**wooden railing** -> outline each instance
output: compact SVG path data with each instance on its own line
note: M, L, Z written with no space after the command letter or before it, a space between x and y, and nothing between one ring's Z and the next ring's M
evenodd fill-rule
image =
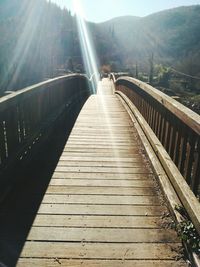
M168 96L153 87L134 78L127 77L125 78L119 78L116 82L116 89L122 92L130 99L140 112L156 135L187 182L192 190L196 195L199 193L200 179L200 116Z
M49 127L49 125L65 111L68 106L82 99L86 100L90 93L89 89L89 81L86 76L78 74L73 74L60 77L53 79L31 86L19 91L10 94L10 95L0 98L0 174L5 171L12 162L17 160L21 160L34 145L40 140L43 130ZM0 183L3 178L1 174Z
M176 101L149 85L136 79L127 77L115 79L115 86L116 92L125 104L128 109L127 111L131 113L139 124L150 145L154 152L154 157L158 159L170 183L179 199L182 206L200 235L200 204L195 194L199 196L200 172L200 116ZM165 181L162 187L166 195L172 209L175 210L174 201L172 198L171 192L167 193L165 186L167 181ZM160 177L160 173L155 169L156 174ZM114 81L114 75L110 76ZM152 164L154 164L154 160L152 157Z

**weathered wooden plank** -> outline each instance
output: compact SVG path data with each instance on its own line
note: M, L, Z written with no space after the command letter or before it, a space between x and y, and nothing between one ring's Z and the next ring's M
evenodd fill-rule
M72 131L57 167L50 182L29 234L18 264L26 264L28 260L35 266L49 266L60 263L66 266L110 266L117 267L121 262L127 266L166 266L173 263L180 245L176 235L174 231L163 228L163 215L168 211L166 207L161 205L153 172L146 157L134 126L118 99L114 96L104 97L104 104L101 97L97 95L90 98L80 114ZM104 91L111 88L107 86ZM104 83L106 87L109 83Z
M81 114L81 116L85 117L89 117L93 119L93 120L98 119L104 118L105 119L109 117L110 118L118 118L122 117L123 119L123 116L127 116L127 114L124 109L121 109L119 108L114 111L109 111L109 113L107 112L108 113L103 112L101 108L98 110L97 110L93 108L92 112L91 111L88 107L88 110L84 111L83 109L80 114ZM80 118L79 116L78 121ZM90 99L89 100L90 102Z
M99 186L108 187L106 186L113 187L146 187L144 188L154 187L154 183L152 181L148 180L143 181L141 180L100 180L94 179L96 180L88 179L89 180L81 179L75 179L77 180L71 179L61 179L57 178L59 179L52 179L50 183L50 185L60 185L69 186L88 186L86 187L93 186Z
M76 127L85 127L86 125L92 127L97 127L101 126L104 127L108 127L108 124L106 120L106 117L100 120L97 119L95 122L95 120L91 120L91 117L87 117L89 116L82 118L82 120L80 121L76 121ZM128 125L128 126L132 126L130 119L124 118L112 119L114 118L108 118L111 120L109 124L109 128L113 126L116 127L126 126L125 127ZM87 120L87 125L86 123Z
M120 139L125 140L126 137L130 138L137 133L135 129L133 128L127 129L129 130L124 130L125 126L120 128L120 129L116 127L115 128L111 127L107 128L102 126L101 128L97 129L91 127L85 128L80 127L79 129L73 129L72 132L73 135L72 136L74 139L79 137L80 139L83 138L83 139L86 138L90 137L95 138L95 137L98 139L97 137L104 137L108 140L110 136L111 138L110 134L114 135L113 136L114 141L115 139L120 140ZM98 135L94 135L98 133ZM102 140L104 140L103 138ZM111 139L110 140L111 142Z
M75 133L81 131L88 131L88 130L92 133L99 131L101 133L106 133L111 132L116 133L114 132L123 133L131 133L133 130L135 133L135 128L134 130L133 126L132 126L127 123L123 124L113 124L109 121L104 124L101 123L97 124L89 124L86 122L85 122L81 125L76 124L73 129L73 133Z
M128 153L124 151L120 151L114 152L114 151L94 152L89 152L91 151L85 152L78 151L68 152L64 151L62 155L65 156L69 156L73 157L78 156L78 157L82 156L83 158L86 157L107 157L124 158L131 157L136 155L140 155L142 154L137 152Z
M132 215L139 216L161 216L165 211L166 213L166 208L162 206L147 206L141 205L143 206L137 205L100 205L102 204L97 205L97 204L93 205L77 204L41 204L40 208L39 209L38 214L69 214L67 215L73 214L82 215L86 214L99 215L121 215L128 216Z
M112 144L111 143L110 139L104 136L105 137L98 138L95 136L89 136L87 137L83 136L79 136L79 137L71 139L68 139L68 142L75 145L75 144L78 145L86 144L91 145L95 145L95 144L99 145L103 144L102 145ZM117 145L122 146L129 146L129 147L133 144L135 144L134 140L130 139L131 138L125 136L125 137L112 138L114 139L111 141Z
M76 133L73 133L73 135L69 137L68 141L71 142L76 142L76 143L80 142L80 143L92 141L90 142L97 142L97 141L103 144L109 143L111 140L110 141L110 136L106 136L104 133L105 138L103 139L102 140L101 135L96 135L94 134L89 136L87 135L88 134L84 135L81 133L77 135ZM120 144L134 144L134 135L136 135L136 132L131 132L132 134L132 139L130 134L127 135L131 138L126 138L126 134L125 136L122 134L117 134L116 136L114 135L112 140L117 142Z
M134 149L138 148L138 145L134 143L132 144L130 144L120 145L114 141L112 141L106 144L99 144L96 142L93 144L89 143L83 144L84 143L80 144L80 145L72 142L68 143L67 147L66 148L70 150L71 149L83 149L90 150L107 149L111 149L111 150L115 148L115 149L120 150L126 150L130 151L130 146L131 148L131 152Z
M73 129L73 133L78 132L76 133L82 132L82 133L86 132L87 134L88 130L90 133L96 133L98 132L102 134L109 134L110 132L115 133L125 133L130 134L133 130L135 133L135 128L134 130L133 126L126 126L126 130L124 126L116 126L104 127L102 130L102 126L96 127L88 127L90 126L81 127L75 126Z
M128 267L162 267L181 267L185 266L185 263L181 260L178 261L176 260L126 260L122 259L118 260L88 260L84 259L84 261L82 260L60 259L58 258L54 257L50 259L46 258L41 259L35 258L34 259L28 258L21 258L18 262L17 267L25 267L30 266L28 267L42 266L55 267L56 263L58 266L58 264L65 267L81 267L85 266L90 267L123 267L121 266Z
M81 196L73 195L50 195L46 194L43 199L43 203L53 203L58 204L69 203L73 204L77 203L82 204L82 203L87 204L107 204L136 205L155 205L153 206L159 205L157 196L112 196L106 195L108 196L97 195L99 196L93 195L79 195Z
M89 121L89 117L85 118L84 119L84 120L77 122L75 128L76 130L76 126L78 128L83 128L81 127L85 128L86 126L89 127L95 128L104 127L109 129L113 127L132 127L131 123L130 125L130 120L125 119L120 121L113 122L113 120L109 122L109 126L106 120L105 118L102 122L101 120L99 121L93 122L95 121ZM85 122L87 119L87 125Z
M147 180L145 179L153 180L153 174L140 174L136 173L132 174L128 173L121 173L121 174L117 172L115 173L103 173L103 175L99 172L90 172L86 173L78 172L61 172L55 171L52 178L57 179L57 178L64 179L98 179L102 180L106 179L117 180Z
M153 228L162 228L163 219L159 217L129 216L123 217L125 216L97 216L91 215L89 216L85 215L79 216L81 215L56 215L48 214L44 215L42 214L38 214L35 219L33 226L39 226L70 227L89 228L93 227L93 228L97 227L108 228L141 228L139 229L146 228L150 229Z
M55 170L55 172L70 172L75 173L73 172L89 173L93 173L91 172L98 173L108 173L127 174L151 174L152 172L152 170L146 166L144 164L143 168L139 167L131 168L133 167L126 167L128 168L118 166L116 167L89 167L79 166L75 167L71 166L61 166L59 164Z
M179 242L175 234L174 235L174 230L164 229L123 229L93 228L76 228L54 227L32 227L26 240L33 241L55 241L78 242L99 242L122 243L138 243L142 242L149 243L166 243Z
M87 147L96 147L94 146L101 147L111 147L113 143L116 146L123 147L121 148L125 147L136 146L135 142L131 141L131 140L129 141L121 139L122 140L118 139L112 140L112 142L109 141L111 140L104 140L92 138L85 139L81 138L82 139L74 140L68 140L68 145L71 146L75 147L73 146L80 147L80 146Z
M49 242L36 242L26 242L25 248L22 252L21 257L24 258L51 258L76 259L114 259L118 260L133 259L144 259L148 260L157 259L161 260L162 259L166 260L169 259L173 260L177 256L177 252L176 252L178 245L173 243L169 244L145 243L121 244L93 243L77 243Z
M137 167L135 168L143 167L144 163L141 163L141 159L140 158L136 158L134 162L129 162L107 161L94 161L94 158L92 162L84 160L83 160L85 158L83 158L79 161L74 159L73 161L63 158L61 158L58 164L58 166L63 166L68 167L66 166L73 167L110 167L131 167Z
M139 147L127 148L120 148L113 143L113 148L112 146L107 148L105 147L94 148L86 147L65 147L64 152L75 152L86 153L90 152L97 153L105 153L109 152L117 155L118 154L120 155L122 153L126 154L126 155L141 151Z
M85 157L87 156L81 157L81 155L73 156L71 154L67 154L67 152L65 155L61 155L60 160L58 163L58 165L60 161L77 162L75 161L81 162L85 162L83 161L94 163L92 162L97 162L101 163L101 162L105 163L109 163L109 162L122 164L129 163L133 163L139 161L141 162L141 155L137 154L130 158L131 157L116 158L118 157L107 157L101 158L103 157L95 157L95 158L91 156Z
M92 194L100 195L98 194L109 195L141 195L152 196L156 194L156 192L154 188L128 187L105 187L101 186L97 187L77 186L62 186L64 185L55 186L49 185L47 192L49 194L77 194L77 195L81 194L81 195L85 194L89 194L94 195Z
M82 134L81 132L78 134L72 133L74 134L70 136L68 140L82 141L89 140L93 140L98 141L96 140L103 141L110 141L110 136L106 135L104 135L104 139L102 139L102 136L98 134L98 135L93 134L89 135L89 133L87 134ZM112 135L112 140L114 140L124 142L132 142L134 139L135 134L136 136L136 131L134 134L134 132L130 134L127 135L131 138L127 138L127 136L122 134L118 135L119 134L115 134L113 137Z

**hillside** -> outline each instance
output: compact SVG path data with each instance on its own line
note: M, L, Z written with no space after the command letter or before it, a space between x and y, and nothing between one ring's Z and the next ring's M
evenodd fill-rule
M110 51L114 51L118 54L122 54L124 63L127 64L131 64L135 62L135 60L139 61L146 62L153 52L156 62L161 63L176 64L177 62L189 57L200 58L200 5L197 6L183 7L176 8L164 11L141 18L135 17L119 17L104 23L98 24L97 28L103 37L104 40L108 40L107 46ZM111 37L110 29L114 30ZM119 48L116 50L116 46Z
M0 3L0 85L0 94L6 90L15 90L51 77L58 75L57 70L61 68L68 67L68 62L72 56L80 57L80 48L74 20L70 13L67 9L62 10L56 5L44 0L36 0L32 1L22 0L2 0Z
M65 72L70 71L84 71L79 39L76 24L76 20L67 9L63 10L54 4L43 0L36 0L32 1L22 0L0 0L0 95L6 90L15 90L40 81L61 74L60 70ZM148 72L149 64L149 59L153 54L155 64L162 64L166 66L173 66L179 70L192 75L200 76L200 6L182 7L164 11L143 18L131 16L120 17L98 24L88 22L88 27L91 32L98 57L100 65L106 64L110 64L113 70L120 70L131 69L137 63L141 71Z

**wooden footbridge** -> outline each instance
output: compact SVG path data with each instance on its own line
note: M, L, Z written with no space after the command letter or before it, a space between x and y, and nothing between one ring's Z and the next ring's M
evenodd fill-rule
M200 120L199 116L152 87L133 78L123 77L116 79L112 74L111 79L105 78L98 84L97 94L90 94L90 81L83 75L69 75L44 82L0 99L0 125L1 201L0 214L1 222L5 221L7 226L0 233L0 266L89 266L115 267L122 266L133 267L187 266L183 256L183 247L189 252L190 260L198 266L198 257L187 244L182 242L171 225L178 224L188 216L196 229L196 233L200 233L200 206L196 197L199 193L200 173ZM15 206L12 196L6 205L7 197L13 193L13 185L18 183L15 170L21 168L33 152L38 151L48 136L55 133L51 129L53 124L58 128L63 120L70 120L70 113L78 104L79 108L84 104L61 154L60 158L38 206L34 213L28 230L24 238L20 236L25 214L32 212L23 204L19 215L11 216L16 208L6 209L5 205L9 207ZM38 192L33 189L30 194L33 201ZM21 216L19 225L15 226L15 216ZM23 240L22 244L16 249L19 240ZM29 184L22 179L21 184ZM7 234L11 231L13 235Z

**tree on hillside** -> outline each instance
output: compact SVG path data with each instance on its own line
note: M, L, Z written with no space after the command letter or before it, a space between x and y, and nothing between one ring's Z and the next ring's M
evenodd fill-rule
M169 83L171 76L172 72L171 74L171 69L168 67L164 66L161 64L157 65L156 64L156 68L158 80L158 85L166 88L169 88Z
M199 81L198 77L200 77L200 65L199 56L197 55L192 55L192 54L187 57L182 59L177 65L177 70L183 73L182 76L180 72L179 76L180 76L186 81L190 90L198 90L199 92L199 89L197 85L199 85ZM194 78L197 77L197 79Z
M152 84L153 83L154 73L154 55L153 52L149 58L149 83Z
M63 10L53 3L42 0L27 1L25 0L14 0L12 1L4 1L0 8L0 60L0 95L6 90L16 90L26 86L57 75L57 70L65 66L66 61L75 54L79 56L80 54L80 46L78 45L77 30L75 26L74 19L66 8ZM77 64L81 64L80 63L77 56Z
M136 61L135 72L135 76L137 80L138 78L138 63Z

